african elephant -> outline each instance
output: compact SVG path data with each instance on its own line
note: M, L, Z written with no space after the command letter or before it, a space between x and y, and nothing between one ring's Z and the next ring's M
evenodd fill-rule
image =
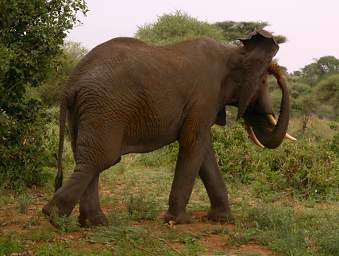
M186 208L195 179L199 174L205 186L212 206L207 216L212 220L228 219L232 218L228 200L227 190L217 164L211 142L211 128L213 124L226 125L225 105L238 106L238 118L244 118L250 137L259 145L269 148L274 148L280 145L286 135L289 119L289 99L287 87L277 67L271 63L279 48L269 32L262 30L251 34L249 38L241 40L241 45L226 45L206 37L189 40L167 46L152 46L133 38L115 38L96 47L87 54L78 65L66 83L60 109L60 132L58 158L58 174L56 180L56 191L52 199L44 206L43 211L48 217L54 209L59 215L68 216L77 203L80 202L79 224L104 225L108 222L99 205L98 179L101 172L120 161L122 154L149 152L175 141L179 141L179 152L176 164L174 178L169 198L169 207L164 219L178 223L187 223L190 219L186 212ZM65 122L67 116L72 148L76 165L73 173L65 185L61 187L62 177L61 159L63 148ZM279 117L277 121L274 117L266 79L269 73L275 75L282 92L282 98Z

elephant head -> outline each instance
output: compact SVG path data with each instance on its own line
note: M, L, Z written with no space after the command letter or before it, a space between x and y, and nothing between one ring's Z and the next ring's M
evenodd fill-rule
M294 140L296 139L289 135L288 136L287 131L289 119L289 95L285 80L277 64L273 64L272 60L279 48L271 34L262 30L253 33L249 39L240 40L244 44L241 48L241 65L237 65L241 69L235 72L238 86L237 104L238 108L238 118L243 117L245 121L245 126L250 138L258 145L262 147L275 148L279 146L285 137ZM271 74L276 78L279 86L282 91L282 98L280 106L280 114L277 121L273 110L271 98L269 94L267 78Z

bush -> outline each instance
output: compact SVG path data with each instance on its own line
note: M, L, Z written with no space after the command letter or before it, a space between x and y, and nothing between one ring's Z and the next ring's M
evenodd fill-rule
M36 87L46 80L55 66L55 61L62 51L61 46L66 36L66 31L72 28L77 21L78 12L86 13L87 9L86 4L83 0L69 1L58 0L54 1L40 0L32 1L12 0L0 2L0 112L0 186L17 190L21 190L24 186L41 185L46 179L44 167L51 157L46 128L49 118L43 105L37 100L32 99L27 94L30 88Z
M246 184L254 180L253 176L255 172L260 171L267 168L267 163L260 160L260 155L264 151L251 145L244 128L239 123L234 123L223 128L215 127L214 126L213 133L214 148L217 154L218 164L226 179L234 181L239 181Z
M214 129L214 147L217 153L219 166L226 178L235 181L239 181L246 184L255 183L258 192L273 191L284 191L304 197L328 197L334 199L338 197L339 187L339 160L335 152L337 135L331 140L321 140L317 141L310 139L301 139L294 143L284 143L278 148L274 150L261 149L250 143L245 131L237 122L228 127Z
M57 105L60 101L60 97L63 91L64 86L65 82L75 67L81 59L87 52L86 48L82 47L80 43L70 42L66 42L63 47L63 52L56 61L57 66L49 75L48 79L42 83L39 87L32 91L33 95L37 95L43 102L49 106Z
M143 165L144 166L150 167L163 166L171 166L176 160L178 154L179 148L179 146L177 142L170 144L155 151L147 153L139 154L136 155L136 162Z
M264 185L269 186L272 191L281 190L290 191L304 197L330 197L334 196L338 193L339 175L339 161L335 154L330 150L329 141L320 141L318 142L306 139L302 139L295 144L286 143L276 150L267 152L263 158L268 162L268 168L265 172L265 176L261 175L262 180L259 179L260 183Z
M0 129L0 152L1 156L0 167L0 187L21 191L26 186L30 187L33 185L41 185L46 182L48 176L44 168L47 164L51 163L53 158L52 153L52 149L48 143L49 139L46 127L50 119L48 115L41 110L38 102L34 100L30 100L24 106L23 113L20 120L8 115L3 109L0 113L1 124Z
M324 79L320 81L316 88L315 92L320 102L321 103L325 105L329 106L332 108L332 112L335 117L336 120L339 120L339 88L339 74L337 73L331 75Z

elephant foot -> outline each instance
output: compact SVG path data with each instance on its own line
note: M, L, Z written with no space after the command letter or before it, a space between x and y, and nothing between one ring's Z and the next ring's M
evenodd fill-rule
M100 212L99 213L93 214L89 214L80 213L79 218L78 216L78 221L81 227L100 226L108 226L108 220L104 214L105 213Z
M48 217L51 224L55 226L58 226L57 222L57 218L60 217L66 217L70 215L75 205L75 203L70 203L60 199L55 195L52 199L51 201L50 201L43 207L42 212Z
M211 209L208 213L208 219L212 221L223 223L227 223L232 224L234 223L234 218L230 211L229 210L221 209Z
M180 213L175 215L170 213L168 210L163 216L164 222L169 223L172 221L176 223L174 224L188 224L192 222L192 220L191 215L185 212Z

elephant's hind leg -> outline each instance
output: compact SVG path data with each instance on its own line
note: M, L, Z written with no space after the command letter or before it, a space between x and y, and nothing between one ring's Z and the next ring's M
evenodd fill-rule
M104 225L108 225L108 221L102 210L100 206L99 193L98 187L99 181L99 174L94 177L90 184L87 187L80 200L80 214L78 219L80 226L84 227L88 225L95 226ZM119 162L121 158L119 157L113 165Z
M101 209L100 207L99 196L98 186L99 180L99 175L97 175L92 180L83 194L80 200L80 214L78 219L79 223L82 227L84 227L88 225L95 225L93 226L102 225L107 225L108 221Z
M99 212L103 214L100 209L97 185L99 173L120 161L121 153L122 130L102 127L93 127L89 124L81 126L87 128L79 129L75 155L76 165L75 170L63 187L60 188L54 195L52 199L48 204L44 206L43 211L46 215L51 215L53 208L56 208L57 215L62 216L69 216L76 204L83 198L85 201L90 200L90 204L83 205L83 209L88 209L88 211L83 211L87 219L95 223ZM105 219L101 217L101 222Z

